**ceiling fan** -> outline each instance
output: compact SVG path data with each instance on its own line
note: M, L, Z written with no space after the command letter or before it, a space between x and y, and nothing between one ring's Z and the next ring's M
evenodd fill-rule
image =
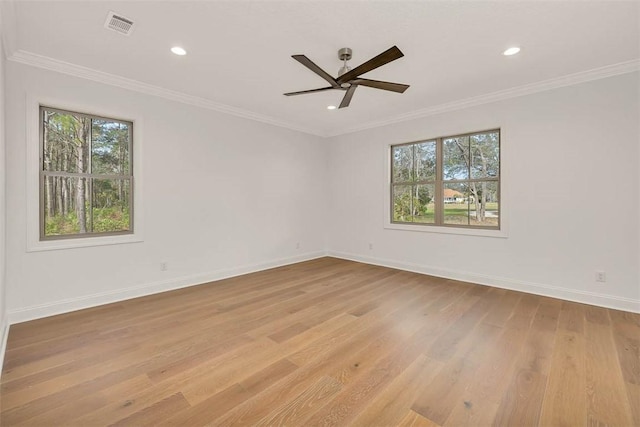
M366 79L359 76L404 56L404 55L397 46L393 46L384 52L351 70L347 65L347 61L352 58L352 50L349 48L343 48L338 51L338 55L343 64L338 73L338 78L334 78L309 59L304 55L292 55L292 57L328 82L332 86L315 89L285 93L286 96L298 95L323 91L336 89L346 91L339 108L343 108L348 107L356 89L360 85L399 93L403 93L410 85L374 80Z

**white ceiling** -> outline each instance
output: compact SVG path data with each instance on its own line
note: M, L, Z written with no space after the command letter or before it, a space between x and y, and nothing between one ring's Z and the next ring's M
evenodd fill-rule
M322 135L333 135L472 97L476 97L640 58L640 2L540 1L525 2L443 1L390 1L386 2L338 1L14 1L14 50L33 53L191 95ZM282 93L328 86L324 81L289 56L302 53L335 77L340 66L336 51L343 46L353 48L352 68L394 45L398 46L406 56L369 73L365 77L412 85L403 95L359 86L349 108L328 112L326 105L339 104L344 92L332 91L286 98ZM103 28L109 10L135 20L135 31L128 37ZM512 45L522 46L521 54L507 58L500 53ZM189 53L182 58L169 53L170 46L182 45Z

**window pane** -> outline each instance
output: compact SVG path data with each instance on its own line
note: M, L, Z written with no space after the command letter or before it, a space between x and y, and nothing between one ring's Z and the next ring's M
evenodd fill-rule
M471 170L471 177L476 178L497 177L499 172L499 136L498 132L492 132L480 134L470 136Z
M413 187L413 222L430 223L435 223L435 202L434 198L435 192L435 184L426 184L424 185L417 185Z
M443 140L443 172L445 180L457 180L468 179L469 175L469 136L457 137L447 138Z
M469 225L469 211L468 202L469 188L467 183L449 183L444 185L443 197L444 207L444 223L448 224Z
M130 133L128 124L102 119L94 119L92 126L92 173L101 174L108 174L129 175L129 137Z
M78 172L83 173L88 171L88 152L90 133L90 119L73 113L64 113L45 109L43 112L44 116L43 131L43 170L50 171L70 172L74 173Z
M93 202L92 206L93 220L93 232L107 232L128 231L130 228L130 208L129 203L130 181L127 179L93 179Z
M88 229L87 215L88 195L88 190L85 178L50 176L44 176L44 219L45 223L44 231L45 236L65 235L70 234L86 233Z
M499 211L498 188L498 183L494 181L489 182L475 182L470 184L470 224L478 226L497 227L499 224Z
M393 182L408 182L412 180L413 172L412 168L413 160L413 145L405 145L393 147L393 169L392 178Z
M416 179L420 181L435 181L436 177L436 141L427 141L429 142L420 143L415 145L415 161Z
M413 209L412 202L412 185L395 185L393 188L393 222L413 222L412 209Z

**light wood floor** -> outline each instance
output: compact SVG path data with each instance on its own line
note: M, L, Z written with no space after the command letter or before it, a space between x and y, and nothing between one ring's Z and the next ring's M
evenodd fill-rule
M323 258L286 267L11 326L1 382L1 425L82 426L105 425L278 425L301 426L326 425L397 426L469 425L544 426L576 425L640 425L640 315L329 258Z

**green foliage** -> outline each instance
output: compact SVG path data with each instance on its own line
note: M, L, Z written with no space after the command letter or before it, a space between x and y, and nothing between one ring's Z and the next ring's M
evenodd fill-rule
M417 203L420 207L420 210L426 212L427 206L433 199L432 195L427 186L418 186L417 190L418 194Z
M93 173L113 174L127 174L129 170L129 126L126 124L109 120L97 119L92 119L92 169Z
M129 230L129 211L128 207L115 206L107 208L93 208L93 228L94 232L113 232ZM45 236L76 234L79 232L79 224L77 214L75 211L65 215L57 215L46 218L45 227Z
M434 211L432 190L430 185L419 185L415 186L396 186L394 196L394 221L407 222L433 222L434 216Z
M45 225L45 236L56 235L74 234L79 232L79 224L76 212L75 211L66 215L55 215L55 216L46 218Z
M94 232L104 232L125 231L129 229L129 208L111 207L112 208L94 209L93 211L94 215L93 217L94 221L93 226Z

